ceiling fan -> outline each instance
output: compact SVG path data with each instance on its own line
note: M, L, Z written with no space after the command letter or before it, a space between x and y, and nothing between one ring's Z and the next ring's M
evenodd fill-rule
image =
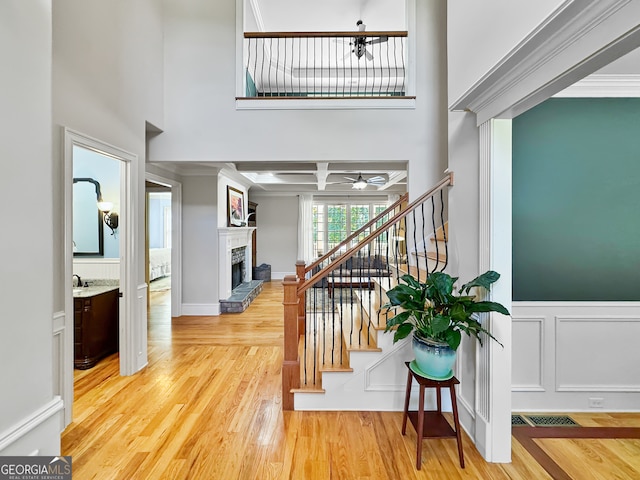
M358 178L347 177L343 177L348 180L352 183L352 188L359 190L365 189L367 185L373 185L380 186L386 184L386 179L381 176L375 176L367 178L368 179L363 178L362 174L359 174Z
M388 42L388 36L381 36L367 40L367 37L363 36L354 36L348 44L354 48L344 57L346 58L350 53L354 53L357 58L361 59L364 55L366 59L370 61L374 58L370 51L368 50L366 46L386 42ZM359 32L365 32L366 26L362 20L358 20L356 23Z

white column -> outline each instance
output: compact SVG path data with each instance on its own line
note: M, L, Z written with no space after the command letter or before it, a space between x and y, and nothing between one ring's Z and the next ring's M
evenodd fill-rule
M492 288L490 299L501 303L511 312L512 272L511 161L511 120L498 120L492 119L480 125L479 218L479 271L496 270L502 277ZM511 318L492 312L488 317L485 325L504 346L488 339L481 348L476 349L476 399L475 440L477 448L487 461L503 463L511 462Z

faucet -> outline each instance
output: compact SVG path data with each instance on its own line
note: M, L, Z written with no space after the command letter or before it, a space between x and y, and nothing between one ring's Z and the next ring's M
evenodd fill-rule
M77 274L73 274L73 277L77 277L77 287L82 287L82 282L81 277ZM73 285L73 282L72 283Z

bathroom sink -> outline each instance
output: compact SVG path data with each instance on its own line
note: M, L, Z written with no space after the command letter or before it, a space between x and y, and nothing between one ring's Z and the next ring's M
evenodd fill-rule
M75 296L82 293L85 290L82 288L74 288L73 291L73 295Z

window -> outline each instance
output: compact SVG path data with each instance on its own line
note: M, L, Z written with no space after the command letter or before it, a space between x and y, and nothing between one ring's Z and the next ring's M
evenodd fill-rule
M315 258L319 258L336 246L354 232L363 226L389 206L385 203L366 203L360 202L352 204L348 202L340 203L323 202L315 201L313 207L313 251ZM358 236L358 240L365 238L367 234L363 233ZM380 219L375 226L379 226L384 222Z

